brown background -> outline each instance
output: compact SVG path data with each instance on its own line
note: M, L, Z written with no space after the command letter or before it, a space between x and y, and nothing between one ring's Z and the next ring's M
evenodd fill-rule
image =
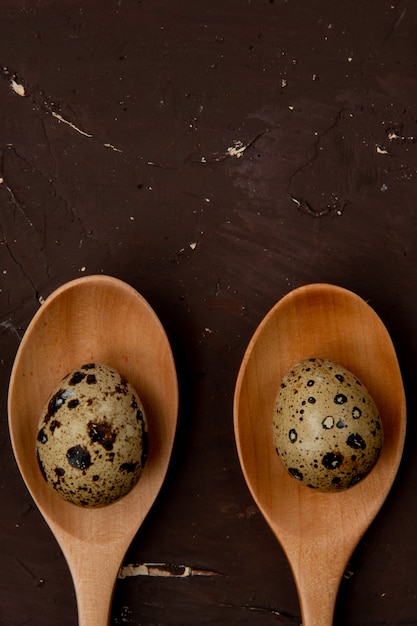
M335 621L337 625L417 624L417 465L414 427L417 331L417 146L417 7L409 0L316 0L102 0L2 0L0 7L0 407L0 623L5 625L76 626L75 594L64 558L27 492L13 460L8 434L6 401L9 375L20 338L43 298L62 283L85 274L106 273L127 281L146 297L164 324L176 358L181 395L178 435L169 473L161 495L127 554L124 563L160 563L202 570L206 575L132 577L117 581L111 625L299 624L300 611L289 567L279 546L251 499L239 466L233 435L232 404L236 377L245 348L257 325L275 302L294 287L311 282L332 282L353 290L370 303L388 327L396 347L406 386L409 422L404 462L388 501L355 552L341 586ZM17 93L11 80L24 89Z

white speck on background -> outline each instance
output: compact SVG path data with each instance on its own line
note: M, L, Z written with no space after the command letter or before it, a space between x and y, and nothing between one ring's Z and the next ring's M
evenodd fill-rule
M237 158L240 158L243 154L247 147L243 143L243 142L239 140L235 140L232 147L231 145L227 150L228 154Z
M23 97L26 95L24 86L23 85L18 83L13 79L11 81L11 87L16 94L22 97Z
M390 141L394 140L401 139L401 136L395 131L390 131L387 136Z

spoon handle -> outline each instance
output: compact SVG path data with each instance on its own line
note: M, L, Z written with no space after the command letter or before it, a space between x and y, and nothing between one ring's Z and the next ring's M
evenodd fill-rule
M115 584L120 566L120 553L116 550L112 551L112 547L94 544L72 546L71 555L66 555L67 560L73 579L76 594L79 626L108 626L110 620L111 606Z
M321 580L315 581L309 581L314 583L308 586L305 585L301 593L299 591L299 597L301 609L302 622L302 626L333 626L334 611L338 588L337 583L331 590L327 584L324 590L321 584Z
M290 560L297 589L301 609L302 621L302 626L333 626L334 612L339 586L346 567L346 552L343 554L330 545L324 546L320 537L317 541L311 540L301 543L301 549L298 545L298 552L290 555Z
M76 591L78 614L78 620L79 626L108 626L110 619L111 600L112 600L114 584L110 584L109 580L99 581L103 584L98 588L98 581L93 581L81 580L75 585Z

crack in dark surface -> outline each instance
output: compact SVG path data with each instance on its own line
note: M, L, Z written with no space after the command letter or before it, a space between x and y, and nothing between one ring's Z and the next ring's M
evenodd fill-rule
M30 227L33 227L33 222L29 217L21 203L18 199L15 193L12 188L8 183L5 177L4 170L4 161L5 149L3 149L0 154L0 189L6 192L8 197L15 209L20 212L22 216L26 219ZM14 150L11 146L7 146L6 150Z
M77 226L74 235L79 237L79 233L83 232L80 220L76 217L74 209L58 192L52 179L37 168L12 145L7 145L0 152L0 190L6 201L0 216L1 240L12 262L18 269L34 293L38 305L43 302L40 286L51 279L51 268L48 247L50 241L57 237L53 233L58 224L57 219L57 206L61 205L61 219L66 216L64 224ZM59 221L59 228L68 236L68 229Z
M12 145L8 145L0 152L0 189L5 190L12 204L21 214L32 228L35 228L34 224L24 207L24 203L18 198L19 194L15 192L12 186L9 182L9 177L5 175L5 157L6 153L13 154L19 162L27 167L27 171L40 179L53 194L57 201L63 204L72 221L76 221L77 217L74 207L60 194L55 185L53 178L43 172L24 156ZM44 231L43 226L40 230Z
M25 269L23 265L17 258L14 254L9 244L4 236L1 240L5 247L8 252L11 259L16 265L20 270L25 279L27 280L35 293L35 298L39 303L41 299L40 293L33 280L29 274Z
M0 69L0 74L4 79L17 81L25 90L24 97L29 100L33 106L33 110L38 113L50 154L50 142L45 122L44 115L70 127L73 131L101 146L123 155L129 159L144 161L150 167L165 170L177 171L188 164L214 164L223 162L233 158L239 158L261 138L275 129L269 128L258 133L248 141L234 141L234 145L227 148L223 154L208 156L192 154L173 164L157 162L150 159L146 160L142 155L128 154L109 141L97 138L94 134L84 128L74 115L65 114L56 99L51 99L40 89L31 88L18 73L3 65Z
M407 11L408 0L405 0L404 4L404 8L401 11L401 12L389 30L384 40L383 39L383 44L386 45L389 40L394 36L400 25L403 21ZM398 9L401 6L397 6Z
M276 616L280 618L283 618L292 623L299 625L301 620L300 621L300 616L290 614L284 611L279 610L267 607L263 607L247 605L239 605L224 603L222 603L219 605L225 608L242 609L248 611L263 613Z
M31 101L35 111L43 113L55 119L60 123L67 125L74 131L88 139L91 139L102 146L115 152L120 153L124 152L108 141L96 138L92 133L86 131L76 119L69 119L61 112L61 107L57 107L55 102L46 96L43 91L39 89L36 95L34 89L26 91L25 86L26 82L20 77L18 73L12 70L6 65L0 65L0 74L4 79L18 83L24 90L24 94L20 94Z
M299 210L315 218L320 218L332 214L341 216L346 206L346 201L341 201L336 194L332 194L332 200L324 206L314 207L311 202L300 196L295 192L292 191L294 180L312 166L319 157L322 144L325 138L336 129L347 109L341 108L337 113L331 124L321 132L319 132L311 147L312 153L300 166L296 168L289 178L287 188L287 193L291 199L296 205Z
M185 158L178 164L168 164L158 163L154 161L147 161L148 166L164 170L177 171L188 164L199 165L203 166L208 165L212 165L224 162L234 158L240 158L250 148L255 145L258 140L274 130L273 128L269 128L256 134L253 138L246 142L238 140L235 140L232 147L231 145L222 155L208 157L201 154L193 154Z
M341 203L336 195L332 194L333 200L323 207L318 209L313 208L310 203L305 200L299 200L293 196L291 196L292 201L294 202L299 210L315 218L319 218L324 217L330 214L338 216L342 215L344 211L346 206L346 202Z

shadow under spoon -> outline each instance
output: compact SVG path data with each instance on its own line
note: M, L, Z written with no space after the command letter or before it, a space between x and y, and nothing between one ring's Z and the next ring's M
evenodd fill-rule
M250 342L242 362L236 385L234 403L234 421L236 442L243 474L253 497L288 558L296 585L301 608L303 626L331 626L339 584L352 552L384 502L395 478L402 456L406 426L406 406L402 379L394 348L387 330L373 309L358 296L343 288L327 284L312 284L294 290L277 303L260 324ZM284 469L274 448L272 437L272 417L275 398L282 377L296 362L313 357L327 358L344 366L359 378L371 394L379 409L384 431L384 443L378 463L364 480L350 489L336 493L320 493L298 484Z
M9 428L15 458L28 489L65 555L76 589L79 626L108 626L116 578L126 551L154 502L166 475L175 436L178 406L178 389L175 365L169 343L161 323L145 299L126 283L108 276L90 276L74 280L57 289L45 302L31 321L18 350L11 375L8 400ZM45 482L39 469L35 449L38 419L49 394L67 373L87 362L103 363L116 369L133 385L142 400L148 420L149 444L148 458L139 481L130 493L115 503L102 508L86 509L63 500Z

